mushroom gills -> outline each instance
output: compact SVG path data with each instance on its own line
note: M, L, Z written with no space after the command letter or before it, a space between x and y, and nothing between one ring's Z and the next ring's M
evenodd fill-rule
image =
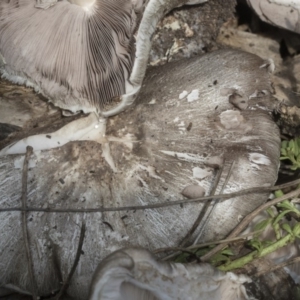
M103 119L119 113L131 105L135 100L140 90L146 69L151 46L151 40L157 24L168 11L184 4L197 4L206 2L207 0L190 1L186 0L148 0L141 22L139 19L142 14L144 0L118 0L113 2L101 0L70 0L66 1L48 0L37 0L36 6L32 6L33 0L13 0L0 3L1 18L0 25L0 72L5 79L34 88L36 92L42 93L50 101L62 109L75 113L82 111L86 113L94 113ZM42 144L45 135L39 135L31 139L27 137L19 143L1 151L0 155L15 153L25 153L27 144L33 146L35 150L41 147L36 144ZM82 121L74 121L70 127L51 134L53 141L61 140L60 132L67 134L64 139L71 141L78 140L78 127L83 135L89 134L91 128L87 128L84 134L81 128ZM136 52L134 50L134 35L140 22L137 34ZM57 143L48 141L45 149L51 149ZM116 104L113 99L120 99ZM96 135L95 141L98 142L98 135ZM79 7L85 8L80 11ZM90 134L89 139L93 139ZM13 46L17 43L18 47Z
M48 9L39 9L33 5L34 0L11 0L13 1L0 3L1 18L0 23L0 72L3 77L14 83L23 84L42 94L56 106L64 110L68 110L74 113L81 111L85 113L94 112L98 114L115 105L115 101L130 88L129 78L134 58L135 33L139 23L143 8L141 4L142 0L135 2L124 0L108 1L104 0L86 1L75 0L69 1L58 1L49 0L36 2L38 6L52 6Z
M35 151L52 149L60 147L72 141L87 141L91 140L96 142L102 144L103 157L114 172L117 171L112 157L110 153L109 142L105 134L106 130L106 118L99 118L93 113L88 116L71 122L60 129L50 134L41 134L30 136L8 146L0 151L0 157L5 155L16 154L21 154L27 151L26 150L27 146L31 146Z

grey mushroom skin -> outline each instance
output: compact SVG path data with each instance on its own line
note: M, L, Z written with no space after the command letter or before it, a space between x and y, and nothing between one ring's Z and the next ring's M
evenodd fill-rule
M244 300L249 299L244 288L243 283L252 282L247 276L230 273L226 274L215 269L208 264L186 264L163 262L156 259L149 251L139 248L126 248L114 252L103 260L96 269L90 288L89 300L138 300L142 299L147 300L199 299L204 300Z
M274 107L270 77L265 65L265 61L254 55L240 51L222 50L197 58L180 61L149 70L136 105L124 113L108 119L106 136L110 147L110 153L116 169L115 173L104 156L105 149L101 145L85 141L70 143L60 148L37 152L31 157L28 175L28 206L61 210L56 212L32 211L28 213L28 223L29 237L39 295L48 295L61 287L58 273L63 279L67 278L75 257L81 224L85 220L87 228L81 257L67 293L75 299L87 299L88 285L97 264L116 249L136 245L152 250L159 248L177 246L181 243L201 211L203 204L199 202L190 203L182 194L190 197L209 194L218 171L223 165L223 172L216 193L229 193L247 188L274 185L279 165L280 143L279 131L270 114ZM0 286L14 285L28 292L32 292L28 271L20 222L20 212L1 212L0 225L0 259L4 272L0 272ZM247 214L267 200L267 194L249 194L220 202L206 222L201 224L189 239L188 243L210 241L224 238L240 221ZM22 155L0 157L0 208L20 207ZM172 202L183 199L182 205L177 204L166 207L136 210L135 206L153 205ZM62 211L96 208L99 212L86 213ZM112 211L100 211L103 207ZM227 185L223 186L229 173Z

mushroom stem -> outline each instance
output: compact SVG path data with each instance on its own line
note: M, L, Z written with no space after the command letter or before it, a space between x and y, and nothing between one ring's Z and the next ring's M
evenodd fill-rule
M106 137L105 133L106 131L106 119L100 118L93 113L88 116L71 122L53 133L33 135L23 139L6 147L0 151L0 157L3 156L13 154L21 154L26 153L26 147L29 146L33 147L34 151L43 150L47 150L60 147L72 141L93 141L102 144L102 156L114 172L118 172L110 152L109 142L110 140L114 141L114 138ZM128 143L128 140L117 140L120 142Z
M177 7L187 4L198 4L206 2L208 1L206 0L150 0L146 7L137 33L136 56L130 78L129 79L131 86L126 87L126 94L122 95L120 104L114 108L101 114L105 117L113 116L123 111L129 106L133 104L140 90L145 74L152 44L152 38L155 32L158 23L168 12Z

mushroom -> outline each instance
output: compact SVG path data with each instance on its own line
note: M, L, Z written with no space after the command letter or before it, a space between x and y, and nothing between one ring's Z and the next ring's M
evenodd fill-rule
M287 0L247 0L248 5L252 8L262 21L266 22L273 25L298 33L300 33L299 23L299 19L300 5L299 1Z
M113 1L101 0L38 0L35 5L35 0L14 0L0 2L0 70L2 77L18 84L24 84L43 94L51 102L62 109L75 113L82 111L86 113L95 113L97 118L90 116L84 121L77 121L63 130L66 141L92 139L100 143L104 143L106 118L121 112L133 103L139 91L144 77L151 45L151 39L157 24L164 15L173 8L185 4L203 3L207 0L190 1L186 0L117 0ZM43 144L42 137L33 137L2 151L0 155L25 152L26 145L31 145L35 149ZM61 146L65 143L61 139L60 143L45 143L43 149ZM134 35L137 31L136 51L134 51ZM80 139L76 133L79 127L81 131ZM144 5L146 6L140 22ZM53 132L53 141L57 135Z
M89 300L108 300L145 299L158 300L181 299L222 300L238 300L249 299L243 284L247 282L252 282L250 278L244 275L236 275L230 272L224 273L219 271L208 264L185 264L165 262L157 260L149 251L138 248L126 248L114 252L103 260L98 266L94 274L92 282L90 286Z
M123 247L139 246L152 251L158 248L178 247L186 237L189 244L213 241L225 238L242 219L265 201L268 195L259 193L242 195L222 201L212 201L206 215L193 232L189 232L202 212L204 204L191 198L209 194L221 171L221 176L215 193L230 193L252 188L273 186L277 178L280 150L280 137L278 128L272 118L271 112L274 106L270 77L264 60L252 54L235 50L221 50L191 59L174 62L155 68L149 68L136 104L132 109L108 119L107 130L111 157L115 164L116 173L104 158L106 151L101 145L86 141L76 142L48 151L37 151L30 157L27 186L28 190L27 215L29 242L34 264L39 296L45 296L61 288L60 282L67 278L73 264L79 237L80 225L85 220L86 233L79 263L70 283L67 293L77 299L87 299L87 288L96 265L112 252ZM22 192L21 170L24 159L23 155L9 155L0 158L0 261L5 272L0 272L0 286L14 285L27 292L32 292L26 259L19 211L1 211L1 209L13 210L20 207L20 196ZM232 95L238 94L236 101L232 101Z

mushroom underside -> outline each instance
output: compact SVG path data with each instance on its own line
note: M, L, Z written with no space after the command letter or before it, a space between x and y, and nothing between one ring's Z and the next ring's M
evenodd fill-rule
M103 153L108 149L103 146L90 141L73 142L52 150L35 152L29 160L27 206L31 208L27 215L30 247L33 258L39 295L49 295L60 288L60 278L66 278L74 261L82 222L86 222L86 233L80 260L67 293L76 299L86 299L90 280L97 264L112 251L129 245L143 247L152 250L163 247L179 246L203 208L201 202L189 203L187 199L209 194L219 170L223 171L215 193L228 193L252 187L271 186L276 182L279 160L280 139L278 129L269 112L275 107L271 97L270 77L263 60L252 54L231 50L222 50L197 58L182 61L149 70L136 106L124 113L109 119L106 125L106 143L115 168L111 167ZM31 288L25 254L20 211L1 212L0 230L1 240L0 261L4 264L0 276L0 286L11 284L30 292ZM224 238L242 218L266 200L266 195L255 193L234 198L218 203L209 216L205 218L189 239L190 244L196 240L201 242ZM20 207L20 202L23 155L0 157L0 208ZM180 204L172 205L172 201L185 200ZM141 206L150 205L158 205L147 209ZM171 204L160 208L159 203ZM91 213L85 209L97 209Z
M134 55L134 34L139 23L143 6L130 0L105 1L101 0L94 0L90 8L85 10L83 6L73 4L66 0L51 2L52 6L47 9L37 8L35 0L14 0L8 2L3 0L0 4L0 72L1 76L17 84L22 84L34 88L37 92L41 93L56 106L74 113L81 111L87 112L102 111L115 104L130 85L128 81L132 67ZM40 1L42 5L48 5L50 1Z
M113 253L103 260L96 270L91 284L89 296L89 300L130 299L158 300L185 299L199 299L199 295L202 300L237 300L248 299L243 283L252 281L247 276L241 275L236 275L230 272L226 274L215 269L208 264L203 263L196 265L164 262L157 260L146 250L138 248L126 248Z
M55 105L72 113L85 112L95 112L106 117L117 114L124 110L134 102L139 91L144 78L151 47L151 38L154 34L157 23L163 18L165 14L174 8L186 4L192 5L206 2L208 0L168 0L164 1L156 0L121 0L113 1L99 0L91 1L19 0L0 3L0 72L1 76L17 84L23 84L34 89L43 95ZM135 44L135 34L137 35Z

